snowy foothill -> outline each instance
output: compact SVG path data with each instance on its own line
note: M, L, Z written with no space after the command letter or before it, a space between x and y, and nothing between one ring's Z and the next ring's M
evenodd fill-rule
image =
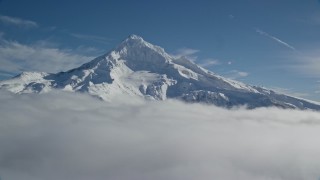
M312 111L288 110L273 108L258 108L251 111L241 107L228 110L211 105L189 104L174 100L160 101L145 101L138 98L119 96L111 102L106 102L82 93L77 93L54 91L44 94L23 94L19 95L0 91L0 179L49 180L85 180L89 179L100 180L108 179L113 180L133 179L146 180L200 180L212 179L235 180L268 180L272 179L281 180L320 179L320 147L319 143L320 131L320 113Z

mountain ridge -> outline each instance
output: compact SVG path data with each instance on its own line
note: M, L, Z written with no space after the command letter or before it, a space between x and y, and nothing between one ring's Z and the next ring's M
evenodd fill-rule
M305 100L282 94L260 87L248 85L237 81L225 78L203 68L184 57L174 57L165 52L163 48L152 44L146 41L141 37L136 35L130 35L115 48L109 52L90 61L78 67L65 72L54 73L36 72L25 72L11 79L0 82L0 89L5 89L15 93L46 93L53 89L76 92L85 92L104 100L109 101L114 97L123 94L141 97L146 99L163 100L170 98L179 99L188 102L195 102L211 104L224 107L242 106L245 105L249 108L265 107L274 106L285 108L307 109L320 110L319 104L309 102Z

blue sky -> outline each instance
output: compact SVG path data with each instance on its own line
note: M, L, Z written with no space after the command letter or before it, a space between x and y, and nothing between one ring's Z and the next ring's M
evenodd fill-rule
M231 0L182 0L170 1L140 0L134 1L130 0L89 0L58 0L54 1L44 0L0 0L0 79L6 79L23 71L42 71L55 72L70 69L110 50L130 34L136 34L141 36L146 40L154 44L162 46L168 53L176 55L186 55L205 67L221 75L242 81L249 84L262 86L300 97L320 101L320 1L314 0Z

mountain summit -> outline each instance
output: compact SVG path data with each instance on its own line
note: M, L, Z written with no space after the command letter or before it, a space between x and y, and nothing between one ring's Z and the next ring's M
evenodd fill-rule
M285 108L309 109L320 110L320 105L301 99L277 93L271 90L249 85L219 76L201 67L184 57L177 58L171 56L165 52L163 48L156 46L145 41L142 37L135 35L131 35L118 46L108 53L96 58L89 62L69 71L52 74L41 72L25 72L11 79L0 82L0 89L5 89L15 93L44 93L54 89L76 92L85 92L109 102L114 97L123 94L156 100L164 100L168 98L179 99L188 102L198 102L212 104L224 107L230 107L244 105L250 108L275 106Z

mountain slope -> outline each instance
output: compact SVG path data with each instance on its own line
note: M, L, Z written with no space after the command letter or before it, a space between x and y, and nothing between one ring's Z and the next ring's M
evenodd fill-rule
M320 110L320 105L308 102L308 101L281 94L262 88L248 85L232 80L221 77L197 65L193 62L183 57L179 58L175 58L166 53L162 48L151 44L145 41L140 37L135 35L131 35L112 51L93 60L77 68L55 74L28 72L23 73L11 79L0 82L0 88L9 90L15 93L43 93L55 89L77 92L86 92L92 95L108 101L114 97L123 94L142 97L147 99L164 100L168 98L175 98L190 102L199 102L213 104L220 106L227 107L242 105L246 105L250 108L276 106L286 108L313 109Z

